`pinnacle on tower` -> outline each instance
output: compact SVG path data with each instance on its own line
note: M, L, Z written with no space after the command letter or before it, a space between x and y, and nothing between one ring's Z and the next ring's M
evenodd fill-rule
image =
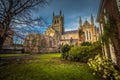
M80 27L82 27L82 20L80 16L79 23Z
M54 14L54 10L53 13L53 18L55 15Z
M94 25L94 19L91 13L91 25Z
M64 13L63 15L63 27L64 25Z
M62 15L62 11L60 9L60 15Z

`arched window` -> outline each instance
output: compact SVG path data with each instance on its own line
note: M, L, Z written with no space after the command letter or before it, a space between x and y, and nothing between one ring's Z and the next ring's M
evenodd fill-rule
M57 23L59 23L59 19L57 19Z
M50 47L52 47L52 40L50 40L49 43Z
M89 32L89 38L91 41L91 32Z
M85 30L85 41L87 41L87 32Z
M85 34L86 38L86 42L88 39L88 31L86 31L86 36Z
M56 25L56 21L55 19L55 23Z
M40 47L42 48L46 48L47 44L46 43L46 39L42 39L40 43L41 43Z
M54 23L55 24L57 24L57 20L55 18Z

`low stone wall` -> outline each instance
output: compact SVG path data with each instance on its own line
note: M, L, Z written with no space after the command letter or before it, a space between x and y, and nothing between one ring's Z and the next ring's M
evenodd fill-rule
M50 48L38 48L40 47L29 48L25 47L27 48L24 48L25 53L28 52L33 54L36 53L53 53L60 52L58 48L54 47Z
M9 53L23 53L23 49L0 49L0 53L4 54Z

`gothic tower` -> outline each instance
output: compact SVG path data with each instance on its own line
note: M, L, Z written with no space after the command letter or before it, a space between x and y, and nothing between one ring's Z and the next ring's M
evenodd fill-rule
M81 16L79 19L79 23L78 36L79 40L78 43L80 44L84 41L84 37L82 28L83 26Z
M58 35L62 35L64 32L64 15L63 15L61 10L60 9L59 15L55 15L53 11L53 15L52 24L53 30L54 28L57 32L58 33L60 34Z

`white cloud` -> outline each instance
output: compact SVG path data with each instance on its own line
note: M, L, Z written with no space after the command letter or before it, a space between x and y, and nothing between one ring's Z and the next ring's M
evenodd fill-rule
M65 31L76 30L77 30L79 26L79 22L78 21L76 22L72 22L68 24L64 25L67 27L65 27Z

